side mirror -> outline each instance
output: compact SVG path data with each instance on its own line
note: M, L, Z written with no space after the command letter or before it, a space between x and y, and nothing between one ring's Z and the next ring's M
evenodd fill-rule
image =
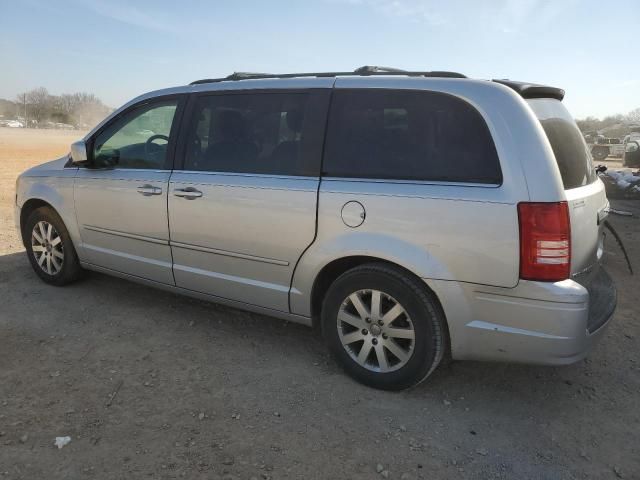
M76 164L86 164L88 160L87 149L86 145L84 141L80 140L71 144L71 160Z

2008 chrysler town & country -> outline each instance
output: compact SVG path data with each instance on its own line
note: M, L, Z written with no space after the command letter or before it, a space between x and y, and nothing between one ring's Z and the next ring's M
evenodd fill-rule
M145 94L118 109L72 148L69 156L28 170L17 181L16 218L33 269L46 282L61 286L78 278L83 268L95 270L209 300L321 327L326 342L346 371L361 382L383 389L403 389L425 379L447 354L454 359L496 360L558 365L582 359L614 313L616 296L612 280L599 265L603 249L602 223L609 209L602 182L595 175L590 155L576 124L561 102L563 90L520 82L472 80L451 72L409 72L365 66L353 72L279 75L239 74Z

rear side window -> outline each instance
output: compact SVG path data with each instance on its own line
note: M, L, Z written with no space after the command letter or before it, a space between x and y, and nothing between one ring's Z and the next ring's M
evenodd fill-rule
M243 94L230 93L202 96L196 99L192 112L185 142L186 146L184 170L238 173L291 175L318 175L319 168L321 133L318 129L314 97L308 93L251 93Z
M498 157L494 143L485 121L476 109L466 102L453 96L436 92L369 89L365 90L335 90L330 112L323 168L325 176L343 177L494 184L500 184L502 180Z
M560 101L553 99L533 99L528 102L541 124L550 143L556 159L565 189L577 188L591 183L596 180L596 174L592 164L592 159L587 145L579 129L571 115Z

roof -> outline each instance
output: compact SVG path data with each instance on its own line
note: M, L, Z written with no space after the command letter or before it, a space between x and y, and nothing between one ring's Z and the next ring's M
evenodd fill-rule
M266 79L286 79L310 77L325 78L344 76L395 76L435 78L468 79L465 75L457 72L445 71L408 71L390 67L370 66L362 66L353 71L301 73L295 73L275 74L269 73L235 72L227 77L202 79L191 82L190 85L197 85L222 82ZM555 87L526 82L522 82L505 79L495 79L491 81L507 86L515 91L524 98L551 98L562 100L565 94L565 90Z
M357 67L354 71L301 73L293 73L277 74L265 73L243 72L235 72L227 77L196 80L190 83L190 85L228 81L234 81L254 79L278 79L289 78L312 77L330 77L359 75L363 76L382 75L388 76L390 75L420 77L468 78L464 75L456 72L444 71L408 71L390 67L370 66Z

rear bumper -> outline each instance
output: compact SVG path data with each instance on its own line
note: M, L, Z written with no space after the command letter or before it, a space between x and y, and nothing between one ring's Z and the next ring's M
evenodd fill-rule
M427 282L440 298L449 325L452 357L456 359L515 362L532 364L561 365L573 363L585 357L593 345L602 335L613 316L616 304L616 289L610 277L603 268L596 268L585 277L553 283L522 281L514 288L509 289L476 285L465 285L453 282Z

